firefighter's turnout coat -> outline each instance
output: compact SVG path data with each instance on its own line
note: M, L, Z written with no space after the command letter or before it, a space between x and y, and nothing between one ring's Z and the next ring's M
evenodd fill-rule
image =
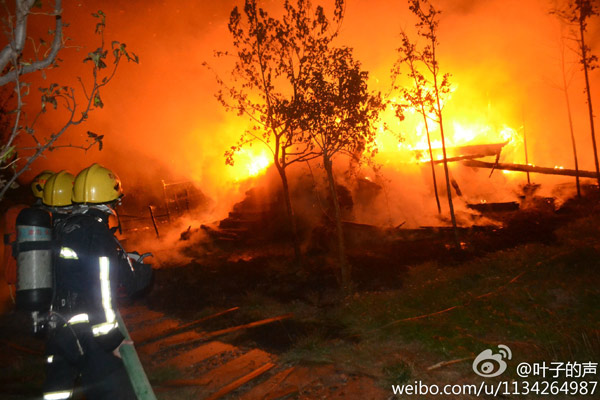
M124 339L119 329L116 314L116 298L119 281L131 281L132 270L107 224L108 214L92 208L83 213L72 215L55 225L56 254L54 259L55 291L51 314L55 327L49 330L46 353L47 361L46 381L44 387L44 399L63 399L71 397L75 381L80 375L80 383L86 399L126 399L135 398L122 361L112 353Z

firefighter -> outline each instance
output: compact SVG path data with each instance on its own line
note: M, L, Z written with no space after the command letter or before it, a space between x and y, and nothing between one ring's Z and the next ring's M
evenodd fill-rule
M31 312L34 334L43 333L49 322L49 310L53 296L53 241L53 227L61 220L68 216L72 208L72 192L74 176L67 171L60 171L45 180L41 198L41 204L23 209L17 217L16 222L18 232L17 237L16 253L18 269L17 278L16 303L17 309ZM32 189L37 198L40 185L33 182Z
M113 172L97 164L93 164L79 173L75 178L72 192L73 208L71 215L61 220L54 228L57 255L54 262L55 288L51 311L51 325L46 348L47 365L44 392L44 399L66 399L72 396L75 381L79 375L81 389L86 399L92 400L99 399L136 399L122 360L118 356L118 347L123 343L124 337L119 329L117 318L116 299L119 278L128 284L137 284L148 277L149 264L123 263L123 252L108 225L109 216L115 214L114 208L119 203L123 193L120 180ZM143 274L135 274L141 270Z
M17 266L13 248L16 242L16 221L18 214L24 209L28 207L24 204L17 204L9 208L4 214L2 224L4 245L2 258L4 279L2 285L6 282L12 302L14 303L14 289L17 279ZM43 189L47 181L54 173L48 170L45 170L37 175L32 181L30 187L35 200L32 207L38 207L42 206ZM4 308L9 308L8 304L0 306L0 311Z

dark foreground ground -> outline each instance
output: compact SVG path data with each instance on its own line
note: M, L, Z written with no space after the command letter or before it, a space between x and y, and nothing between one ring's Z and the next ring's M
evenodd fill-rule
M200 234L187 236L177 247L187 261L164 262L156 272L153 290L144 297L123 303L125 308L136 304L183 321L192 321L237 306L239 310L203 323L203 330L212 331L291 313L291 318L222 336L222 342L240 347L261 349L277 356L282 365L311 366L311 370L352 377L367 377L382 398L392 396L391 385L421 381L428 384L477 384L485 379L473 372L473 360L487 348L498 354L498 344L508 346L513 353L506 372L488 382L574 381L599 381L597 372L575 379L558 370L558 377L519 377L516 368L520 363L558 365L554 363L592 366L600 360L600 206L598 193L593 189L582 199L569 201L557 210L543 202L493 217L502 221L502 227L474 227L459 230L460 248L453 246L453 233L447 229L401 230L348 225L348 257L353 268L354 292L350 295L341 293L327 226L316 232L305 248L301 267L291 263L286 243L215 242ZM26 318L11 312L0 317L1 372L0 397L25 398L35 392L42 378L39 360L43 342L29 335ZM323 391L318 395L295 393L286 398L324 398ZM150 367L148 374L153 383L165 379ZM564 391L555 393L552 398L577 398ZM534 398L530 395L507 395L503 398ZM473 396L458 396L453 398L477 398Z

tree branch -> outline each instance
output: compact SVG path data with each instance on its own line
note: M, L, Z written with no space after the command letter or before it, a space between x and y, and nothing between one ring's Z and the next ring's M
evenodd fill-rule
M62 19L62 0L55 0L54 12L55 20L54 38L48 55L43 59L21 67L18 64L4 75L0 77L0 87L16 79L18 75L26 74L46 68L53 63L59 51L62 47L62 30L63 26ZM16 0L17 8L17 16L16 25L14 31L14 37L11 43L7 44L0 54L0 71L4 70L4 68L14 56L20 58L25 44L27 27L27 19L31 8L34 4L36 0Z

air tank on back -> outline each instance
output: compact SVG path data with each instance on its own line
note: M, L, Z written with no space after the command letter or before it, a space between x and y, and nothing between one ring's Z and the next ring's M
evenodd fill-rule
M53 291L52 248L51 244L52 234L52 226L51 215L45 210L38 208L26 208L19 213L16 220L17 234L17 274L16 305L18 309L31 312L41 312L49 310Z

